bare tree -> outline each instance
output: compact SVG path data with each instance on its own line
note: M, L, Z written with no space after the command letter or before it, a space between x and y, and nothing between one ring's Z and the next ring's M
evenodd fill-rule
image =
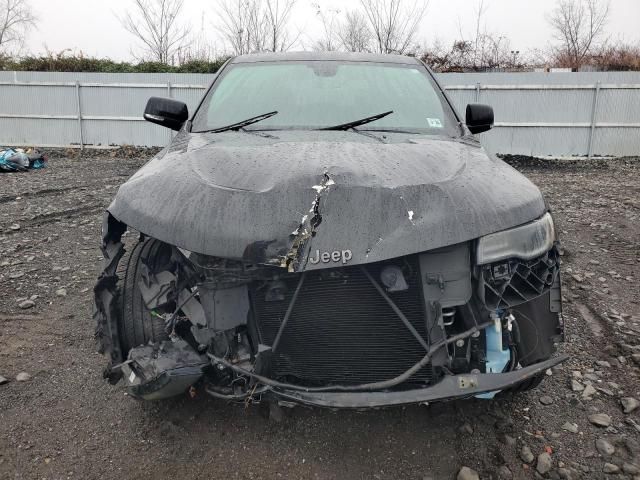
M472 33L468 36L466 35L460 18L458 20L459 40L455 42L452 50L453 56L456 60L457 66L464 70L483 71L491 68L495 68L496 60L495 46L500 44L504 37L500 36L496 37L488 33L486 24L483 19L488 9L488 5L485 5L485 0L479 0L475 13L474 25Z
M323 32L321 38L314 43L312 48L317 51L334 51L338 49L340 42L339 34L338 30L340 26L339 19L340 10L334 8L330 8L323 10L319 3L312 3L312 5L316 10L316 14L323 26Z
M478 64L478 55L480 51L480 47L482 43L482 39L481 30L486 30L486 25L482 25L482 20L486 11L488 7L485 7L484 0L480 0L478 7L476 11L476 24L475 37L474 46L475 44L474 53L474 64Z
M266 45L267 31L267 25L266 18L261 0L219 0L220 12L219 18L221 23L219 28L224 38L231 48L235 55L240 55L264 50Z
M291 48L294 43L298 40L299 35L291 40L288 29L288 25L293 8L297 0L265 0L265 15L268 35L267 40L267 49L274 52L279 51L285 51Z
M610 8L609 0L559 0L557 6L547 19L554 31L554 36L559 43L554 52L557 59L574 69L578 69L593 49L599 46L600 39L604 36L606 24L609 16Z
M14 49L20 49L24 42L27 31L35 25L36 19L27 0L0 0L0 52L5 53Z
M388 53L407 54L415 47L415 37L419 26L425 15L428 4L428 0L381 0L360 0L365 16L369 23L375 41L375 50L381 53Z
M346 12L345 19L340 26L339 31L340 41L343 49L352 52L366 52L370 50L372 35L365 17L357 10Z
M291 42L288 27L290 16L296 0L219 0L220 12L220 22L219 29L235 55L264 51L284 51L289 49L298 37Z
M126 12L125 16L118 18L126 30L137 38L143 44L143 53L139 57L146 60L151 60L163 63L171 63L180 50L188 46L189 42L189 26L181 23L179 18L183 8L184 0L133 0L133 10Z
M505 36L489 32L484 19L488 6L484 0L479 0L475 13L472 33L466 34L460 18L458 20L459 38L455 41L450 49L446 49L439 42L432 48L427 48L422 57L437 69L445 71L483 71L500 69L513 68L514 57L510 52L510 41Z
M516 68L516 62L517 58L511 53L510 41L507 37L500 35L485 33L480 36L478 52L479 56L476 65L476 70L492 70L510 68Z
M204 12L202 12L199 30L195 31L191 34L191 40L188 46L181 49L177 54L177 64L182 65L189 63L203 62L212 63L223 57L218 50L216 43L210 41L208 37L208 32L210 32L209 23L206 21Z

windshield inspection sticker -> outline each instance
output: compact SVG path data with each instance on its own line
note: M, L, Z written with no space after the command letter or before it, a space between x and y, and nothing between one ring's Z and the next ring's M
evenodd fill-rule
M430 128L443 128L443 126L441 120L437 118L427 118L428 124Z

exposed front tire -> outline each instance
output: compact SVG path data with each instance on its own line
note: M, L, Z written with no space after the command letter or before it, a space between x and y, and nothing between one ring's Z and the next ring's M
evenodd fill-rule
M161 253L162 249L169 248L166 244L154 239L149 238L135 244L130 251L126 253L122 259L118 268L119 304L118 328L123 355L125 359L132 348L152 342L157 342L168 338L163 319L152 315L145 305L139 289L139 282L141 278L143 262L150 266L156 261L164 257Z

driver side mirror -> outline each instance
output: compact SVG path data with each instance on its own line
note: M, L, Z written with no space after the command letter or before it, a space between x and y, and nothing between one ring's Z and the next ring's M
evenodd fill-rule
M466 108L466 125L471 133L476 134L490 130L494 124L494 113L491 106L482 104L468 104Z
M168 98L150 97L147 103L144 114L144 119L148 121L174 130L179 131L188 119L188 108L185 103Z

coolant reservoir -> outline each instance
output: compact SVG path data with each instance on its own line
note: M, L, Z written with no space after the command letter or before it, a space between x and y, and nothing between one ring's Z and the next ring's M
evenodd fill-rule
M485 330L486 340L486 373L502 373L510 360L510 349L503 349L503 341L501 316L498 312L494 312L490 315L493 321L493 325ZM493 398L498 391L483 393L475 396L479 398L489 399Z

